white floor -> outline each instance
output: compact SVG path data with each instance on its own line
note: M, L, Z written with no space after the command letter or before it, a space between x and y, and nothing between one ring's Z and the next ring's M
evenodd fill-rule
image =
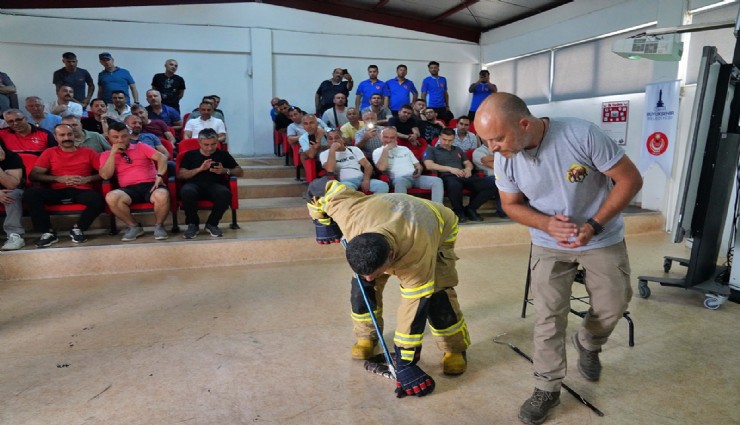
M519 318L529 245L515 245L484 249L459 249L461 282L458 291L473 343L468 352L469 368L464 375L452 378L441 375L440 353L431 341L423 348L422 367L437 380L437 388L430 397L395 399L392 381L365 372L361 362L350 359L349 269L341 260L193 270L0 283L0 424L382 424L516 424L518 408L534 389L529 363L507 346L493 343L496 335L531 355L532 309L526 319ZM603 418L563 391L561 405L554 409L549 424L740 424L738 359L740 351L740 305L729 302L716 311L704 309L702 293L653 285L650 299L633 298L630 309L636 328L636 347L628 347L626 322L619 325L601 356L605 368L600 383L588 383L575 372L573 347L568 348L571 372L565 382L606 414ZM684 246L669 244L666 235L654 233L628 238L634 279L639 274L662 274L662 255L689 255ZM390 341L399 294L393 284L386 289L386 339ZM575 329L579 319L571 314L570 329Z

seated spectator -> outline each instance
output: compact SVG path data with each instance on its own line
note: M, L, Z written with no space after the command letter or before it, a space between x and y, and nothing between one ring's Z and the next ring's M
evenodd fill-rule
M349 146L354 145L355 136L358 131L364 127L364 121L360 121L360 115L358 109L354 107L350 107L346 109L346 114L348 122L340 127L340 132L345 143L345 144Z
M494 183L495 195L497 206L497 210L496 214L498 217L505 218L507 217L501 206L501 202L497 186L495 186L494 159L494 155L486 143L484 143L472 152L472 160L475 168L485 173L487 178Z
M299 139L301 158L303 160L316 158L318 154L329 148L327 141L326 134L327 130L319 125L319 121L315 115L311 114L307 114L302 118L302 123L305 133L301 135Z
M303 111L297 107L292 107L288 113L292 123L288 126L287 131L288 140L291 145L298 143L301 136L306 133L302 123L304 115ZM329 128L321 119L317 119L319 125L323 130L328 130Z
M379 94L373 94L370 98L370 105L367 107L361 110L362 114L369 112L374 112L377 117L377 124L382 126L386 126L388 124L388 120L393 117L392 112L387 107L383 105L383 97Z
M227 140L225 126L222 120L212 117L213 107L212 103L202 102L199 108L200 113L198 118L194 119L189 119L185 126L184 137L185 139L192 138L197 138L200 131L206 128L214 129L218 134L219 143L225 144Z
M176 131L183 129L183 123L179 112L175 108L162 104L161 94L158 90L151 89L146 92L146 98L149 105L146 108L149 119L158 119L164 121L168 126L172 127Z
M441 132L445 127L444 122L437 119L437 113L433 108L428 108L424 111L424 115L426 119L425 121L418 122L421 137L430 142L439 137Z
M283 133L287 132L287 128L292 122L289 116L290 106L287 100L282 99L277 102L277 110L278 112L274 120L274 127L278 132Z
M0 113L10 109L10 99L9 95L16 93L16 88L14 84L10 78L6 73L0 72Z
M206 102L212 104L214 109L212 114L212 116L221 120L225 122L224 114L222 110L218 109L220 102L220 96L212 95L202 97L202 102ZM200 115L199 108L194 108L187 120L198 118Z
M128 115L124 121L129 131L129 142L132 144L145 143L156 150L168 159L169 159L169 153L159 138L154 135L154 134L142 132L142 120L136 115Z
M381 131L383 146L373 150L373 158L377 168L382 172L388 171L395 193L407 193L408 188L430 189L432 202L443 203L444 189L442 180L438 177L434 176L422 175L423 167L411 151L406 147L397 145L397 136L395 127L388 127Z
M184 152L177 178L184 181L180 191L187 227L183 237L188 240L196 237L199 231L199 219L196 202L200 199L207 199L214 203L213 207L204 227L212 237L222 237L223 234L218 225L225 212L229 207L232 195L227 180L229 175L240 177L244 174L242 169L228 152L218 149L218 135L213 129L204 129L198 136L200 149Z
M48 183L51 187L30 187L24 192L23 201L30 213L34 231L42 234L35 244L38 248L48 247L59 241L56 232L52 227L49 215L43 205L59 204L66 200L85 205L85 209L68 233L74 243L86 242L87 238L84 233L103 210L105 206L103 196L94 188L93 183L101 180L97 171L100 165L98 154L91 149L76 146L73 128L61 123L55 129L55 136L60 145L43 151L30 174L30 180L44 184Z
M271 99L271 105L272 107L270 111L270 116L272 121L274 122L276 117L278 113L277 104L281 98L275 97Z
M397 136L402 139L406 140L411 146L418 146L421 144L418 140L420 137L419 124L413 117L413 108L409 105L403 105L399 111L398 117L394 117L389 120L389 126L394 126L397 130Z
M377 124L377 117L374 112L365 112L363 116L364 127L355 133L354 145L363 151L367 159L372 159L374 150L382 146L382 141L380 137L380 132L383 128Z
M427 108L425 99L417 99L413 104L412 110L413 112L413 116L418 122L427 120L423 113Z
M483 221L482 217L477 213L478 208L494 196L495 190L493 183L489 180L481 177L472 175L473 165L466 157L465 152L453 145L455 134L452 129L446 128L441 132L438 145L427 149L425 156L424 164L427 170L438 172L442 180L453 210L461 223L467 221L468 218L474 221ZM463 208L463 189L470 189L474 193L467 206Z
M81 123L80 118L73 115L62 117L62 123L68 126L72 129L76 148L77 147L85 147L98 153L98 154L111 149L111 147L107 140L99 133L93 131L83 130Z
M334 106L326 110L323 114L321 118L330 128L338 128L347 123L348 121L346 114L347 96L343 93L338 93L334 95Z
M218 95L213 94L205 97L210 99L214 102L213 107L214 105L214 109L213 116L214 116L220 119L225 122L226 122L224 113L219 107L221 99Z
M100 156L100 167L99 174L104 179L117 178L119 188L111 191L106 196L106 202L113 214L128 226L121 240L126 241L133 241L144 233L143 227L135 221L130 211L130 205L134 203L149 202L154 205L155 224L154 229L154 238L158 240L168 239L168 235L163 224L170 209L170 198L164 182L167 169L167 160L163 155L144 143L130 144L128 128L122 123L112 123L108 133L112 146L110 151L103 152Z
M17 153L29 153L39 155L47 148L57 146L57 143L52 134L44 129L30 125L27 119L21 111L17 109L8 109L2 114L9 127L0 131L0 139L6 149Z
M459 147L465 152L472 149L476 149L479 145L479 140L477 136L469 131L471 120L465 115L460 117L459 117L455 131L455 140L453 144L458 147Z
M97 97L91 101L88 117L81 119L83 129L105 135L108 130L108 126L112 123L117 121L108 116L108 106L106 101Z
M331 129L327 134L327 141L329 149L322 151L319 158L323 167L327 172L336 174L338 179L344 184L356 190L361 190L365 192L382 193L388 193L389 189L388 184L380 180L370 178L374 171L373 167L359 148L352 146L346 146L342 140L340 132L336 129Z
M25 99L25 109L29 112L28 120L29 124L33 125L33 126L42 128L50 132L53 132L55 126L61 123L61 117L58 115L50 114L45 112L45 107L41 99L36 96L30 96Z
M123 122L127 116L131 115L131 111L130 107L126 102L126 95L122 90L117 90L112 92L112 104L108 104L107 117L108 117L116 121Z
M6 151L0 145L0 179L0 203L5 207L5 216L3 227L8 239L0 249L4 251L19 250L25 246L24 233L25 233L21 223L21 218L23 213L23 209L21 200L26 181L26 176L24 164L20 156L12 151Z
M56 91L57 96L56 100L49 103L47 109L51 114L61 116L69 114L78 116L82 116L84 112L81 104L77 103L74 98L74 91L72 87L64 84L58 87Z
M158 138L168 140L174 147L176 144L176 140L170 129L164 121L157 119L149 119L148 113L144 107L138 104L134 104L131 108L131 114L137 116L140 118L142 126L142 132L152 134Z

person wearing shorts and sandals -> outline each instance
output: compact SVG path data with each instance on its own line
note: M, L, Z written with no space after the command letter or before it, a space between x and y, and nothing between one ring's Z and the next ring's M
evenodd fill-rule
M163 225L170 208L170 200L169 193L165 185L165 177L167 170L167 159L160 153L153 148L143 143L131 144L129 137L129 129L122 123L112 123L109 127L108 136L112 146L110 151L103 152L100 157L100 167L99 174L104 179L117 178L119 187L106 195L106 202L115 216L125 223L128 227L121 240L126 241L132 241L145 232L140 224L135 221L130 211L130 205L134 203L149 202L153 204L155 217L154 236L157 240L167 239L168 235Z

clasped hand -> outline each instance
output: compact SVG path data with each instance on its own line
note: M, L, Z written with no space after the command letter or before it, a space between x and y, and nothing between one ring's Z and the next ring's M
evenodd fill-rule
M546 230L545 231L556 240L559 246L566 248L574 248L587 245L590 240L594 235L594 231L589 224L585 224L579 225L571 222L569 217L562 214L556 214L549 217Z

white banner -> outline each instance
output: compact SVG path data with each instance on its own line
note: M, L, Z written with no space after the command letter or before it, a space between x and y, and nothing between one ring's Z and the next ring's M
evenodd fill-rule
M638 166L641 174L645 174L653 162L657 162L666 176L670 177L676 141L678 118L680 80L650 84L646 85L645 115L642 133L640 160Z

